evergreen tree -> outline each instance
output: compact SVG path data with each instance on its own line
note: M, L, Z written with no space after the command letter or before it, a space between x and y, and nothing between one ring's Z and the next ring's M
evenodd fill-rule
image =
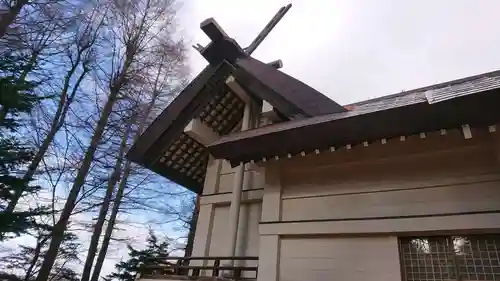
M110 274L103 279L109 281L113 280L126 281L134 281L137 274L141 266L148 264L152 264L150 263L159 257L167 257L169 254L170 239L166 239L163 241L159 241L157 237L151 229L149 235L147 239L147 246L145 249L141 250L136 249L129 245L127 246L129 251L129 259L125 261L118 262L115 266L117 272Z
M26 194L32 194L38 191L41 187L30 185L30 180L22 179L20 171L33 157L33 150L27 145L22 143L18 137L23 133L19 130L22 126L22 115L30 112L34 106L39 100L33 92L36 85L34 83L27 81L23 74L24 64L25 60L19 56L7 54L0 57L0 241L6 239L9 234L13 234L18 235L37 225L34 217L45 212L40 208L9 212L4 211L13 194L17 190L21 190Z
M13 274L0 271L0 280L4 280L1 276L6 275L6 280L18 280L29 281L34 280L42 264L42 258L45 254L47 250L50 237L47 233L42 233L37 238L36 245L32 246L20 245L16 251L4 257L0 258L0 263L5 265L5 269L12 270ZM50 274L50 280L78 281L79 277L72 267L76 264L81 262L78 255L81 247L77 237L74 233L66 232L56 262Z
M30 112L35 104L39 101L39 98L35 95L33 91L37 84L26 79L26 69L27 59L20 55L9 53L0 55L0 110L0 126L4 128L14 129L20 125L17 121L20 114Z

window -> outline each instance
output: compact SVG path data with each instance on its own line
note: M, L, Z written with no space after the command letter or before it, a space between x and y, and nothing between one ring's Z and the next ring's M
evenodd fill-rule
M408 281L429 281L452 280L496 280L500 281L500 235L472 235L470 236L448 236L400 238L399 243L401 259L401 264L403 280Z

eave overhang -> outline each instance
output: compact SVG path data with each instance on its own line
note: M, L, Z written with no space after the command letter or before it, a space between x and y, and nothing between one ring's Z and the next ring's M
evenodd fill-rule
M334 112L342 112L347 110L307 85L283 73L272 66L246 56L242 56L233 64L225 60L217 66L209 65L185 88L145 131L132 147L127 156L131 160L197 193L202 191L209 154L206 143L197 139L192 132L185 131L186 126L195 119L199 119L204 125L212 130L219 136L227 135L238 125L243 115L244 104L249 102L249 98L258 104L264 100L268 100L276 114L281 120L299 119ZM237 90L231 83L231 78L241 90ZM245 92L247 96L242 96L241 92Z
M259 98L268 102L279 110L282 114L293 119L300 119L306 117L310 117L342 112L346 112L346 109L310 86L276 69L272 66L264 63L251 57L245 57L237 60L235 67L235 76L238 83L250 93L255 93Z
M335 148L379 141L383 139L397 138L427 132L438 131L442 129L460 128L464 124L471 126L487 126L498 123L500 119L500 73L494 72L432 86L351 106L350 111L282 123L225 136L218 141L210 145L210 152L215 158L229 160L232 165L254 161L258 162L280 158L286 158L292 155L305 154L316 151L334 150ZM433 91L446 93L450 97L440 102L433 103L428 99L429 91ZM452 95L450 90L455 90Z
M195 118L199 118L204 124L220 135L229 133L240 120L244 103L235 95L231 93L224 82L234 70L229 63L224 62L215 67L209 65L189 84L153 122L133 145L127 155L128 159L141 165L195 192L201 192L203 185L208 157L208 152L205 146L189 135L184 129Z

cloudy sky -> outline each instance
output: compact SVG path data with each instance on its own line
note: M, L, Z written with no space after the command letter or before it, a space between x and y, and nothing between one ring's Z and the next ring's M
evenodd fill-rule
M199 28L199 23L206 18L214 17L231 37L235 38L243 47L247 46L281 6L292 3L293 7L253 55L264 62L280 59L284 62L283 71L305 82L341 104L349 103L485 72L500 69L500 28L499 19L500 1L492 0L415 0L411 1L389 0L254 0L250 1L220 0L192 0L184 4L181 15L183 32L194 43L208 44L208 39ZM193 49L191 57L193 72L197 73L207 62Z

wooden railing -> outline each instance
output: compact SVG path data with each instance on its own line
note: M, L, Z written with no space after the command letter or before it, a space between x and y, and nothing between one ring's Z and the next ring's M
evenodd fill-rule
M237 264L243 261L253 261L257 264L258 257L240 257L236 256L232 257L218 257L173 257L157 258L153 260L149 260L140 270L140 274L141 278L149 278L147 277L161 278L161 276L184 276L197 277L203 275L203 276L224 277L235 280L257 279L258 266L241 266ZM202 261L198 264L212 264L210 265L192 265L191 261ZM250 275L244 273L250 273Z

